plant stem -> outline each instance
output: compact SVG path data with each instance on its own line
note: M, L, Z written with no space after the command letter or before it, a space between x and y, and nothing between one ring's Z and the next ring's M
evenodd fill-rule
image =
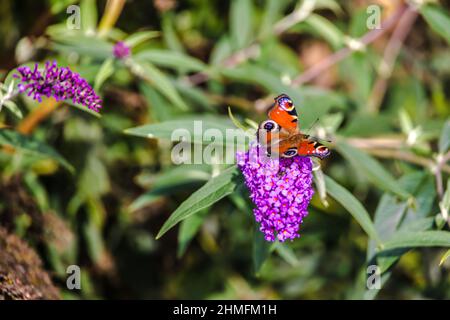
M307 70L301 74L292 81L292 86L298 86L303 84L312 80L318 76L324 71L342 60L347 57L356 50L356 48L346 47L329 56L317 64ZM356 41L365 46L373 42L394 26L398 20L400 16L402 16L406 9L406 6L401 6L388 18L382 22L380 29L374 29L369 32Z
M106 35L116 23L122 11L125 4L125 0L108 0L106 6L104 14L100 22L98 29L98 34L101 38Z
M368 111L373 113L377 112L385 95L387 88L387 80L391 77L393 69L401 48L414 23L417 18L418 14L417 10L411 6L408 6L402 15L384 51L383 57L380 63L378 71L378 78L371 93L368 103Z
M436 160L435 173L434 171L436 182L436 189L438 194L441 201L443 200L444 192L443 182L442 177L442 171L446 171L445 168L447 166L446 164L450 159L450 152L449 150L446 154L442 155L442 154L438 155L438 156Z
M30 134L38 124L50 115L53 111L57 109L57 107L61 105L61 102L57 102L55 99L50 98L45 100L36 108L27 115L19 124L17 128L18 131L23 134Z

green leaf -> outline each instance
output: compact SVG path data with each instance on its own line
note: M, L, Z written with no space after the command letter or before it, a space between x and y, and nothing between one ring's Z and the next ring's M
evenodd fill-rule
M444 125L439 141L439 152L443 154L444 153L449 149L450 145L450 120L447 120Z
M266 0L265 3L264 12L260 26L258 38L263 39L271 35L274 26L276 22L281 19L283 13L283 9L285 8L288 3L286 1L274 0Z
M442 199L439 204L443 218L446 219L448 218L448 214L450 210L450 177L447 181L446 191L445 192Z
M66 11L68 7L78 1L76 0L52 0L50 3L50 10L53 15L55 15L63 11Z
M319 15L315 14L311 14L305 21L313 30L319 34L335 48L341 47L344 43L344 34L337 28L335 24L331 22L327 19Z
M318 169L313 171L314 181L314 183L318 192L318 194L322 203L325 207L326 207L330 206L326 198L326 186L324 178L324 174L322 170L320 168Z
M6 145L11 146L22 151L41 156L51 158L55 160L72 173L75 171L72 165L50 146L31 137L25 136L17 132L11 130L5 129L0 129L0 145Z
M242 48L250 42L252 35L252 24L253 10L251 0L233 0L231 4L230 11L230 29L231 35L235 48L238 49Z
M52 44L53 49L60 51L65 52L69 54L74 52L78 54L100 59L106 59L111 57L112 53L113 45L105 40L94 37L85 36L77 34L70 36L64 35L51 38L56 42Z
M73 103L72 100L65 100L61 102L80 110L81 111L89 114L97 118L101 118L102 116L100 113L90 109L85 106L78 104Z
M324 115L327 111L333 107L338 108L345 108L346 102L343 96L332 91L310 86L303 86L300 88L294 88L282 82L281 76L269 71L265 68L257 65L247 64L236 68L223 68L220 71L223 76L234 80L252 85L258 84L275 96L281 93L285 93L292 98L296 106L297 111L300 115L301 123L302 127L307 128L318 118Z
M264 235L259 229L255 223L253 238L253 264L254 272L257 276L263 264L269 256L272 245L272 243L265 240Z
M244 131L246 130L245 126L240 123L234 116L232 113L231 109L232 108L228 107L228 113L229 117L235 126L240 129Z
M435 194L433 181L424 172L414 172L404 176L399 180L399 184L409 192L414 195L416 204L415 208L409 208L406 201L399 201L396 197L389 193L385 193L381 199L376 210L374 220L375 227L382 241L386 242L395 234L399 232L414 232L425 231L431 228L433 224L433 218L425 217L429 214L434 201ZM376 255L376 250L374 242L370 240L367 253L367 257L370 265L373 259L376 259L376 263L380 268L382 273L388 271L390 267L398 261L402 255L410 250L406 248L393 250L384 253L380 255Z
M178 242L177 257L179 258L183 256L189 244L195 236L203 223L208 212L208 207L197 214L191 216L181 222L178 235Z
M340 72L345 82L348 83L350 96L356 102L359 109L365 110L370 95L372 90L374 77L374 69L369 55L365 52L354 52L340 64Z
M389 250L401 248L428 247L450 247L450 232L444 231L422 231L420 232L399 232L392 237L384 243L384 250Z
M156 122L160 122L164 121L171 120L179 114L179 109L176 107L169 101L158 91L154 87L149 84L151 83L141 81L138 85L140 93L142 94L146 101L151 118Z
M162 33L165 43L169 49L174 51L181 52L185 52L185 50L175 30L173 25L175 21L176 20L173 12L169 11L163 14L162 21Z
M92 220L83 225L83 233L86 240L87 249L89 256L95 263L99 262L103 252L104 248L103 239L99 229L97 225Z
M99 71L96 76L94 84L94 91L98 91L103 84L114 72L114 60L111 58L105 60L101 66Z
M160 36L162 32L158 31L141 31L132 34L126 38L124 40L125 44L130 47L132 48L149 40Z
M3 105L5 107L17 117L17 118L22 119L23 117L23 115L21 111L16 104L16 103L10 100L8 100L4 102Z
M159 49L148 49L140 52L134 56L136 60L147 61L159 66L172 68L178 70L185 72L196 72L203 71L208 67L203 62L195 58L189 56L183 53L169 50Z
M166 76L165 74L161 72L158 68L149 63L139 63L135 60L133 68L136 70L137 69L138 74L142 74L145 80L146 80L154 87L172 103L181 110L185 111L189 109L189 108L182 99L179 94L174 87L171 82Z
M381 166L377 160L365 153L353 147L342 141L338 141L337 146L338 151L351 163L358 169L362 171L370 181L382 189L393 193L404 199L405 199L411 196L406 190L399 185L394 177L392 177L390 173Z
M325 180L327 189L327 193L342 205L357 221L370 238L374 240L378 245L382 245L381 240L368 213L361 203L347 190L336 182L331 178L325 175Z
M204 132L208 130L218 130L222 135L222 139L217 138L214 142L214 144L221 145L226 145L244 147L249 138L244 131L236 129L228 118L216 116L195 116L191 115L181 120L171 120L160 123L151 124L127 129L123 132L127 134L133 135L141 137L162 139L169 140L173 139L178 141L182 138L187 142L201 144L210 144L213 142L205 138ZM173 135L176 128L182 130L185 134L181 137L177 135ZM226 134L227 130L232 130L232 135Z
M210 55L209 62L212 65L219 65L227 58L232 54L232 47L231 42L228 36L224 35L218 40L212 50Z
M440 267L450 256L450 249L448 250L447 250L445 254L444 254L440 260L439 265Z
M287 244L283 243L276 242L275 246L275 250L282 259L283 259L294 268L299 266L300 262L296 256L294 251Z
M157 176L152 185L151 190L138 197L135 201L133 201L129 208L132 211L136 211L162 198L163 196L173 194L180 191L185 191L187 187L208 181L211 177L209 165L181 165L170 169Z
M431 28L433 30L445 39L450 45L450 32L449 34L450 26L450 18L444 9L440 7L433 5L424 5L419 9L422 15Z
M213 178L203 186L195 192L178 207L164 224L156 237L158 239L174 226L178 223L205 208L207 208L234 191L237 185L237 179L238 171L236 166L232 166Z
M86 199L89 197L99 197L101 196L110 190L110 182L108 173L107 169L102 161L92 152L88 156L84 167L82 172L81 172L78 184L78 191L82 198L82 199Z
M96 32L98 15L96 1L94 0L82 0L80 3L81 22L84 32L89 35L93 35Z

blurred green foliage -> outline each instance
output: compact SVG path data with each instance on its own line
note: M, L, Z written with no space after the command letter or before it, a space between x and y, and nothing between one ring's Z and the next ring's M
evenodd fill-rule
M450 196L450 93L449 3L430 1L239 0L225 1L188 0L116 1L19 1L1 0L0 5L0 73L2 77L0 125L0 224L32 244L66 299L139 298L223 298L227 299L290 298L299 299L450 298L449 220ZM301 238L289 243L266 243L256 228L248 194L235 167L221 164L174 165L171 160L171 132L178 127L191 131L194 119L223 132L238 122L249 128L263 119L273 97L287 92L296 104L302 130L331 141L332 154L315 173L316 192L301 231ZM13 71L18 65L55 60L83 75L104 99L101 115L64 103L37 119L36 111L44 108L25 96L10 97ZM381 10L381 22L397 14L400 22L385 29L367 29L368 6L376 4ZM66 266L77 263L82 269L82 291L70 291L65 288ZM382 290L367 290L367 265L378 264L382 273ZM119 40L133 48L130 59L113 59L112 47ZM81 6L81 29L68 29L69 5ZM192 143L203 146L205 137L193 135ZM225 147L231 143L225 139L216 143ZM319 68L330 61L329 68Z

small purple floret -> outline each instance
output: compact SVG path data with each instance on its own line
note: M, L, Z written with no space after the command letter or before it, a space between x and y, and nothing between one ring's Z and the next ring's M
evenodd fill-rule
M55 61L52 63L46 61L44 70L39 71L37 63L33 70L28 66L24 66L17 68L18 73L13 76L20 80L18 87L20 93L25 93L35 100L42 102L42 95L48 98L53 97L58 101L67 100L72 100L73 103L85 106L92 110L98 112L102 105L102 101L85 79L78 74L72 71L67 67L58 67Z
M120 41L116 43L113 48L113 55L118 59L124 59L130 56L131 52L130 48L122 41Z
M260 231L264 233L266 241L274 241L278 239L281 243L288 239L292 240L299 236L299 229L304 217L308 214L307 208L314 192L312 186L312 160L308 157L296 156L292 158L271 159L266 157L261 147L254 145L246 152L238 152L236 156L238 165L244 176L246 184L250 192L250 196L256 207L253 210L256 221L260 224Z

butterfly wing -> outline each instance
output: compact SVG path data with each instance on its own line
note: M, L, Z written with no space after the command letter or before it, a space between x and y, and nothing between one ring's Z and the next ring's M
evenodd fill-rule
M293 102L287 95L283 94L275 98L275 102L268 113L269 119L260 124L258 130L257 135L259 143L263 145L267 145L272 144L281 140L286 139L290 136L298 132L297 122L298 118Z
M271 154L278 154L279 156L288 158L296 155L305 156L313 156L322 159L326 157L330 154L330 150L325 146L319 142L311 138L310 136L299 133L292 136L287 139L279 141L271 146Z
M292 157L296 155L305 156L314 156L322 159L328 156L330 152L328 148L309 136L299 132L298 125L298 117L292 100L284 93L275 98L275 102L268 114L269 119L260 124L257 133L258 142L262 145L266 147L268 156L274 154L283 157Z
M296 110L294 105L291 99L286 94L282 94L275 98L275 102L272 108L269 110L268 115L269 119L277 123L280 127L284 129L290 133L298 132L298 118Z

